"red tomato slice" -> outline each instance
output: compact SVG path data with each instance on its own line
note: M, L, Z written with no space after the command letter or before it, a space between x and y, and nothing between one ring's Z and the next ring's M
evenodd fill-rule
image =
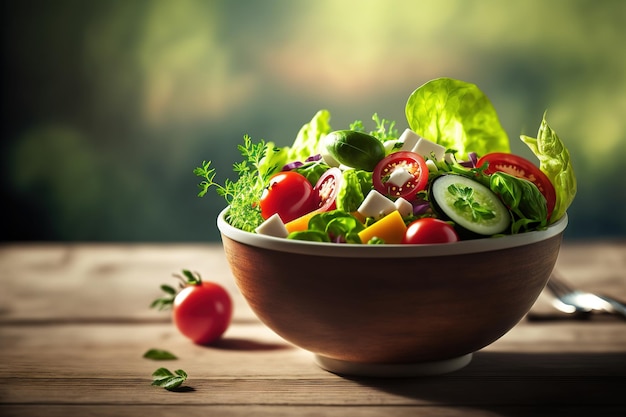
M262 217L266 219L277 213L280 217L283 223L287 223L315 209L313 195L313 187L307 179L302 175L296 172L290 171L284 171L275 175L270 179L268 187L264 191L259 202Z
M480 158L477 163L477 167L481 167L487 161L489 164L485 171L486 174L491 174L495 172L504 172L519 178L522 178L533 182L546 199L548 215L549 218L556 204L556 193L553 185L546 175L535 165L530 161L522 157L513 154L503 153L490 153Z
M313 195L317 197L317 205L314 209L321 212L336 210L336 199L342 179L343 179L341 169L334 167L327 170L318 180L313 190Z
M459 237L453 226L443 220L425 217L416 220L409 224L405 233L402 243L407 244L427 244L450 243L459 241Z
M377 164L373 172L373 184L375 189L382 194L395 198L400 197L410 201L418 192L426 188L428 181L428 168L424 159L421 155L408 151L400 151L388 155ZM402 185L398 186L388 181L394 170L403 170L411 175Z

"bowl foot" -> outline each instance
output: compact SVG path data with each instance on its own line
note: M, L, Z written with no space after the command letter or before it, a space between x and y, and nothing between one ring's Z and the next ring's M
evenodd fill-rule
M328 371L339 375L369 377L413 377L446 374L458 370L464 367L470 363L472 358L472 353L458 357L444 360L428 362L392 364L362 363L352 362L330 358L319 355L315 355L315 362L322 368Z

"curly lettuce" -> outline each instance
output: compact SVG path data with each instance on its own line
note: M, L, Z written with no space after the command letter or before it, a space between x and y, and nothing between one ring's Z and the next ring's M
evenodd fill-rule
M552 183L555 189L556 195L556 203L549 222L553 223L562 218L571 204L577 192L577 181L574 172L569 152L554 130L548 125L545 112L536 139L525 135L520 136L521 140L526 143L539 160L540 164L540 170L545 173Z

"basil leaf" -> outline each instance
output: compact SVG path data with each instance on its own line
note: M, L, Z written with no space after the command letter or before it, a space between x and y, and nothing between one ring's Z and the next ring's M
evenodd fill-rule
M502 201L514 216L514 220L511 226L511 234L543 228L547 225L547 201L536 185L529 181L503 172L495 172L490 179L490 189L499 196Z
M150 349L144 353L143 357L148 359L159 360L173 360L178 359L175 355L165 350L157 349Z
M175 370L173 374L170 370L164 368L158 368L152 375L153 381L151 385L155 386L159 386L164 388L168 390L173 390L179 387L188 377L187 373L181 369Z
M416 89L410 96L406 105L405 111L408 123L411 129L426 139L430 140L450 149L455 149L460 160L467 159L469 151L482 155L493 152L510 152L510 146L508 137L501 125L495 109L489 100L476 85L449 78L439 78L428 82Z

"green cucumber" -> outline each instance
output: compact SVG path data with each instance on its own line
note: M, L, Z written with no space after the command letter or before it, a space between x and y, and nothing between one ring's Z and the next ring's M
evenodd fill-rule
M434 208L461 228L471 233L483 236L488 236L502 233L510 226L511 216L508 210L495 193L485 186L469 178L460 175L446 174L434 180L431 187L431 198L434 204Z
M347 130L340 130L329 133L324 139L323 145L328 153L339 163L352 168L359 169L371 172L379 161L385 157L385 149L383 143L375 137L363 132Z

